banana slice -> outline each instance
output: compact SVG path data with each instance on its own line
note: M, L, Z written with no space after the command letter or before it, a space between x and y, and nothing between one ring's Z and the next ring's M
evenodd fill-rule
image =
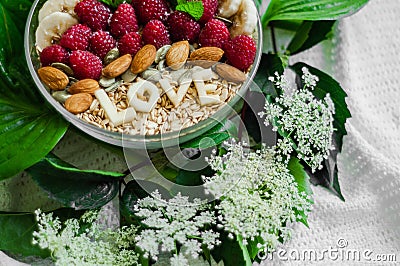
M70 27L73 25L78 24L78 20L71 15L67 13L61 12L54 12L43 19L36 30L36 45L38 50L41 51L46 47L51 45L56 41L60 39L61 35Z
M230 28L230 33L232 37L233 37L237 36L241 34L248 35L252 34L256 27L257 23L257 10L255 4L251 1L253 0L242 0L238 12L234 15L233 20L233 24Z
M73 16L75 16L74 8L75 6L79 1L80 0L47 0L39 11L38 18L39 23L47 16L55 12L64 12L69 14Z
M218 9L219 15L220 16L224 18L229 18L236 14L238 11L241 4L242 0L220 0L219 3Z

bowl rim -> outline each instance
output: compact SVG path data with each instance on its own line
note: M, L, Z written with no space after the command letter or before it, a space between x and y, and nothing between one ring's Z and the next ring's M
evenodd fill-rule
M35 0L31 8L26 22L24 36L24 44L25 56L28 66L29 71L34 82L41 94L49 104L69 122L74 126L81 130L86 134L104 142L121 147L134 148L159 148L168 146L168 140L172 140L172 142L185 136L191 136L190 139L196 138L217 124L222 113L229 113L229 109L243 97L251 85L256 74L261 60L263 44L262 27L259 14L257 12L256 41L256 52L255 59L246 80L241 86L236 95L219 110L207 118L191 126L184 128L179 131L174 131L160 134L150 135L133 135L109 131L86 122L76 116L65 109L59 102L54 99L39 78L37 71L33 63L31 53L36 53L36 48L33 41L31 47L31 36L34 32L36 28L32 27L32 21L36 14L36 20L39 11L38 4L44 4L45 0ZM225 119L228 116L224 115Z

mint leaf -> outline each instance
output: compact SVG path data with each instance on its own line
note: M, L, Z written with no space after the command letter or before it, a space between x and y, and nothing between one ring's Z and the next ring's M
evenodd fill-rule
M199 1L185 2L181 0L178 0L178 5L176 6L176 10L188 13L190 15L197 21L202 17L204 11L204 7L202 1Z

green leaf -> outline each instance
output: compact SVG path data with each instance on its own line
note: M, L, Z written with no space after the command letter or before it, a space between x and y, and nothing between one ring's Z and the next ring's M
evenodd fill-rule
M333 145L335 146L335 150L330 150L329 158L323 161L324 168L313 173L306 166L306 170L309 174L311 178L311 182L316 185L321 185L329 189L337 195L340 199L344 200L340 187L338 179L337 156L342 150L343 138L347 133L345 126L346 120L352 116L348 108L345 99L347 95L338 82L325 73L304 63L297 63L291 67L299 77L302 73L301 69L306 66L312 74L318 76L319 80L316 87L312 92L318 99L323 99L328 92L335 106L335 111L333 124L335 131L333 134Z
M80 170L63 161L51 154L49 154L38 163L26 170L31 174L37 184L48 193L49 197L56 200L61 203L66 207L71 207L78 210L83 209L92 209L100 207L104 205L114 198L118 194L119 188L119 180L125 175L117 173L94 170Z
M191 171L180 169L176 178L176 183L180 185L189 186L199 186L203 184L202 176L211 176L214 174L214 170L213 172L210 166L198 171Z
M245 265L248 266L252 266L252 262L247 248L246 245L243 244L243 240L241 236L239 235L237 235L237 241L242 251L243 257L245 261Z
M275 75L276 71L280 75L282 75L284 71L283 63L281 58L275 54L263 54L260 63L258 70L254 78L254 81L264 94L269 95L276 97L278 94L274 85L268 78Z
M305 167L307 172L311 178L311 182L315 185L320 185L327 188L337 196L343 201L345 201L345 199L341 192L338 175L337 157L339 148L335 139L335 131L333 135L334 137L333 144L335 149L330 151L329 157L323 161L323 169L315 171L314 174L309 168Z
M204 11L204 7L202 1L192 1L188 2L182 1L178 1L178 5L176 6L176 10L188 13L190 15L197 21L202 17Z
M227 120L222 123L218 124L208 131L200 136L191 140L180 145L181 148L191 148L206 149L218 145L222 143L226 140L233 137L237 136L237 130L235 125L231 121Z
M336 21L332 20L326 20L324 21L304 21L300 27L297 31L296 34L288 46L287 51L292 55L293 55L308 49L321 42L331 37L333 28Z
M241 266L246 265L246 259L242 250L237 240L229 238L227 232L221 232L220 238L221 244L215 247L211 252L212 256L218 264L221 261L223 261L224 265L235 266Z
M319 20L336 20L344 16L352 14L356 12L364 6L369 0L271 0L267 10L262 17L262 24L265 28L269 21L278 20L310 20L314 21Z
M298 158L292 157L290 158L288 165L288 169L290 173L291 174L292 174L297 184L298 190L300 192L304 192L307 196L311 196L309 201L312 205L314 202L311 198L313 194L310 184L310 178L309 176L303 167ZM300 215L302 217L301 219L297 218L297 221L301 222L306 226L308 227L307 216L304 211L297 211L296 209L296 215Z
M134 206L137 202L137 200L149 196L148 191L152 192L158 190L161 195L171 195L166 189L159 185L153 182L144 180L131 180L126 186L124 190L120 199L120 211L121 215L124 220L123 222L130 224L134 223L135 224L139 224L139 220L135 216Z
M32 244L33 235L31 234L37 229L37 223L35 219L35 215L31 213L8 213L0 212L0 250L6 251L23 256L39 256L43 258L50 256L50 251L42 249L38 246ZM61 221L65 221L66 219L83 215L83 212L77 212L70 209L61 209L54 211L55 215L60 218Z
M25 18L31 4L30 1L22 0L15 1L1 1L0 6L0 117L0 180L8 178L16 174L39 161L42 158L55 146L67 130L68 124L61 116L43 104L43 100L36 88L34 83L30 77L26 62L23 55L23 30L25 23Z

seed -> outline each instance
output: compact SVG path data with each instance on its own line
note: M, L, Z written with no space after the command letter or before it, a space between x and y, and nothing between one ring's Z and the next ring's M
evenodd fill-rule
M74 74L73 70L67 65L59 62L54 62L56 63L52 63L51 66L58 69L62 71L69 76L73 76Z
M115 78L110 78L102 77L99 81L100 86L105 87L103 88L107 88L109 87L115 83Z
M64 90L62 91L55 91L52 93L52 97L56 100L61 103L65 103L65 101L72 95L68 93Z
M111 49L109 52L108 52L104 58L104 60L103 60L105 65L107 65L119 57L119 50L116 48Z
M166 55L168 51L171 47L171 45L165 45L163 46L157 50L156 55L155 62L157 65L160 61L164 60Z

